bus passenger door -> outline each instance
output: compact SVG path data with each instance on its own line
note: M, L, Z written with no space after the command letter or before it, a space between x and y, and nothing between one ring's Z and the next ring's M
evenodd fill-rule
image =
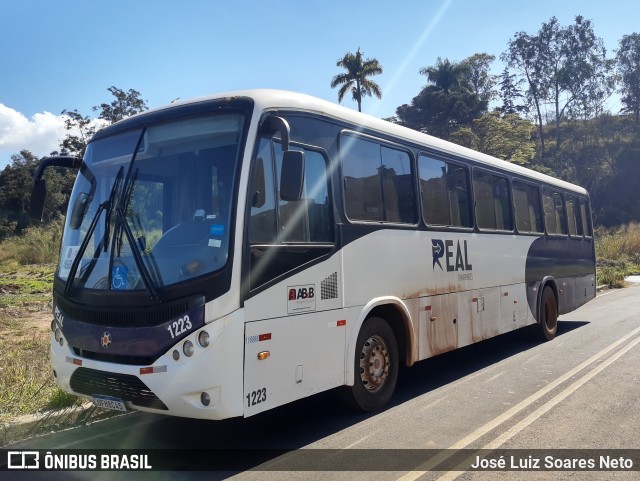
M249 195L250 209L244 272L248 274L245 301L245 356L244 377L245 417L344 383L345 320L340 317L343 303L341 254L335 251L333 211L327 155L320 149L296 146L292 141L289 149L304 151L304 182L300 200L283 200L280 195L283 151L279 140L263 137L260 142L256 157L253 161Z

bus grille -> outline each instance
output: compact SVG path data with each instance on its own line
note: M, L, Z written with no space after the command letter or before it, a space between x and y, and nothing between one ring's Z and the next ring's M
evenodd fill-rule
M70 385L72 390L78 393L88 395L104 395L116 397L132 403L137 406L156 409L168 410L167 406L136 376L107 372L81 367L74 371L70 380Z

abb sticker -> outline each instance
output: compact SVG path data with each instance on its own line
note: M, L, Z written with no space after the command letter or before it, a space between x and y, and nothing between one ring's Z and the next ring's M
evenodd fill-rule
M288 287L288 314L295 314L307 312L311 312L316 310L315 291L315 285L305 285L301 286L292 286Z

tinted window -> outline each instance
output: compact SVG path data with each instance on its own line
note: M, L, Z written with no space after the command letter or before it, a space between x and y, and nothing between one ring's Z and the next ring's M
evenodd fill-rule
M544 233L542 211L539 188L536 186L518 181L514 181L512 188L516 227L519 232L528 233Z
M545 218L545 225L548 234L563 235L567 235L566 218L564 204L561 193L545 188L543 191L543 202Z
M472 227L471 205L469 191L469 179L466 167L451 163L431 158L421 155L418 162L419 166L421 200L426 224L435 225L465 227Z
M292 242L297 243L324 243L333 241L332 214L329 195L327 169L325 159L319 152L305 150L305 172L303 189L301 199L296 201L284 201L277 196L279 184L278 180L282 164L282 149L279 143L273 144L267 139L262 139L254 166L251 207L251 218L249 226L249 239L251 244L271 244ZM276 209L276 195L278 200Z
M373 141L350 135L344 135L341 148L343 160L343 171L345 195L345 208L348 217L353 220L388 222L414 223L416 219L412 169L410 158L407 152L385 146Z
M474 170L474 195L477 225L480 229L501 230L513 230L511 207L508 178L479 170Z
M571 236L582 236L582 225L581 221L579 217L579 207L578 202L575 196L570 195L566 195L565 198L566 206L566 210L568 225L568 231Z
M582 197L579 199L580 205L580 214L582 225L583 233L585 236L592 237L591 222L591 216L590 212L589 203L587 199Z

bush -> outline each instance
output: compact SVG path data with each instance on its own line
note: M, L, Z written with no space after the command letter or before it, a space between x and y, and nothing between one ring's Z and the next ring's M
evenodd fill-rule
M0 262L4 264L7 263L16 262L21 265L38 264L57 264L61 238L64 222L64 218L60 217L46 225L27 228L21 235L9 237L0 243Z
M611 287L624 287L624 276L640 272L640 224L635 223L608 230L602 229L596 231L597 284L605 284Z

